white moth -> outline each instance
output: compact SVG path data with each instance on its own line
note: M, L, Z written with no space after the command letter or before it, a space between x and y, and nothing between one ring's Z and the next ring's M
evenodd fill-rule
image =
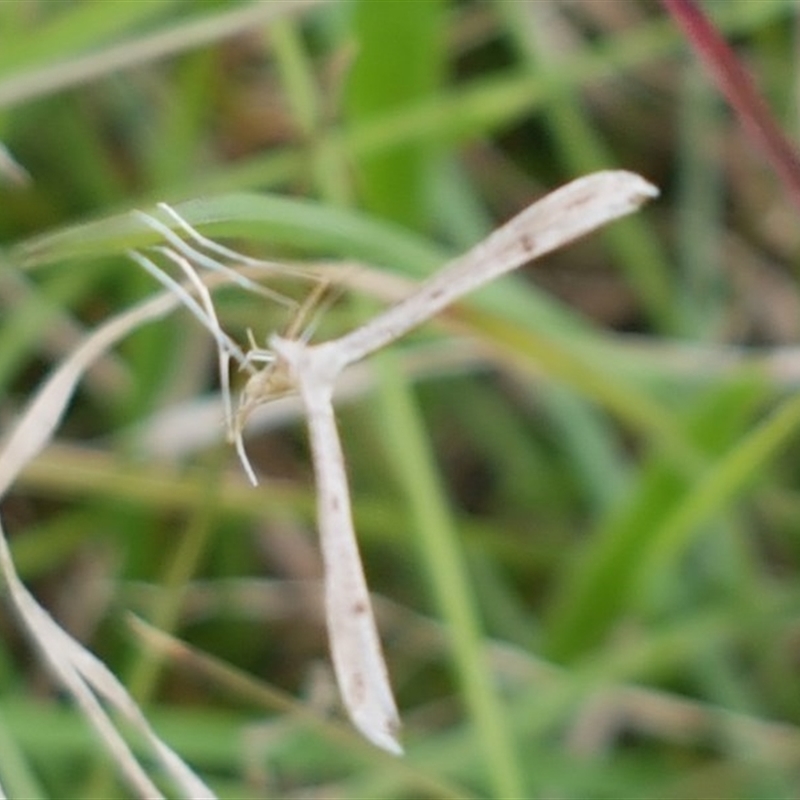
M332 401L335 382L343 369L406 334L473 290L535 258L552 251L636 209L658 193L654 186L635 174L623 171L607 171L585 176L547 195L504 225L464 255L449 263L398 303L339 339L312 345L300 339L271 335L268 349L252 347L241 363L248 367L260 362L266 366L251 376L242 395L232 434L248 475L255 483L255 476L244 454L241 431L252 408L290 390L299 391L306 413L317 486L318 520L325 573L326 618L333 663L343 702L355 726L373 743L394 754L403 753L398 737L400 723L382 651L354 531L344 458L336 425ZM228 343L206 303L201 314L223 353L238 360L240 352Z

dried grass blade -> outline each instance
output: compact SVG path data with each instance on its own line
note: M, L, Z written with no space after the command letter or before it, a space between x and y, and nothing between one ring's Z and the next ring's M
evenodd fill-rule
M51 671L64 688L76 701L87 720L95 730L129 786L139 797L158 798L163 797L133 755L85 681L81 677L63 646L64 632L30 594L16 575L4 535L0 528L0 568L14 607L22 621L27 635L40 652Z
M163 767L188 798L212 798L213 794L175 753L158 738L124 688L103 664L64 631L32 597L17 576L3 531L0 526L0 570L12 603L28 635L40 650L54 675L78 703L131 787L142 797L161 797L159 792L133 756L94 694L100 694L131 722L151 745ZM58 366L35 395L17 425L0 451L0 498L5 493L21 471L48 443L66 408L79 381L90 364L120 340L142 324L164 316L180 304L180 298L169 293L148 301L113 319L96 330Z
M60 421L78 383L88 367L92 363L114 345L141 325L164 316L180 304L180 299L167 293L145 302L114 318L91 333L84 340L50 375L31 399L17 424L0 449L0 498L4 495L22 470L47 444Z

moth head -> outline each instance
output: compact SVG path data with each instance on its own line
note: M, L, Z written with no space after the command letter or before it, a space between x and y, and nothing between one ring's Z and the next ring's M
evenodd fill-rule
M258 484L254 471L244 450L243 431L249 417L257 407L294 391L296 387L287 362L277 358L270 352L263 349L249 352L247 358L251 361L264 361L265 366L250 376L240 395L237 409L227 437L234 444L241 463L253 485Z

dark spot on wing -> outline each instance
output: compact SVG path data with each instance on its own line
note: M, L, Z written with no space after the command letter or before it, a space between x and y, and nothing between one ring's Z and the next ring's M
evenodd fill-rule
M351 678L351 693L353 702L357 704L363 702L364 696L364 690L365 684L363 676L360 672L353 672Z
M528 253L532 253L534 251L536 243L535 239L528 233L523 233L520 237L520 244L523 250Z

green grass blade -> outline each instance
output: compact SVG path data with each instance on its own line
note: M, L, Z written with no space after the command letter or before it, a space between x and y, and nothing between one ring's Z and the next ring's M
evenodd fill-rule
M382 426L386 449L408 502L419 548L427 568L439 608L451 634L455 666L485 762L493 796L499 798L524 797L525 793L518 753L503 703L498 695L486 660L480 623L470 587L463 551L418 411L407 388L388 354L379 357L382 380L380 391L384 422Z

